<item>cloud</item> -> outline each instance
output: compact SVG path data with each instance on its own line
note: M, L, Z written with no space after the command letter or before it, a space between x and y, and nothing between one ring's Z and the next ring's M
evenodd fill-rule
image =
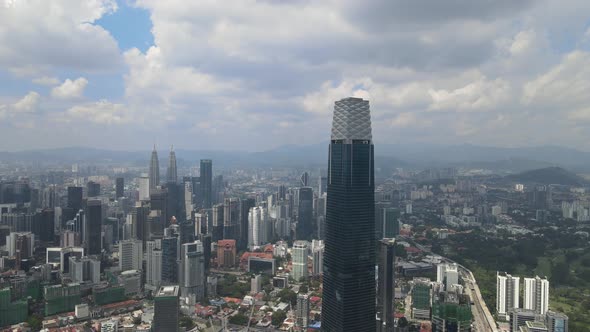
M102 100L94 103L88 103L74 106L69 109L63 114L61 119L67 122L73 120L81 120L102 125L117 125L129 123L132 118L128 109L122 104L112 103L106 100Z
M138 0L130 4L149 11L155 43L144 52L133 48L122 53L112 35L100 26L100 18L117 11L116 1L22 1L14 8L0 12L0 64L14 81L1 82L24 90L22 82L51 86L50 97L39 102L35 115L47 120L55 116L62 122L52 122L54 126L77 127L76 139L87 144L113 146L121 124L134 123L125 132L125 145L143 147L145 135L159 136L163 144L201 144L209 148L264 149L283 144L306 144L328 139L334 100L354 95L370 99L375 142L433 141L443 143L528 144L569 144L590 139L590 134L573 128L582 126L590 104L589 61L584 48L590 2L578 0L567 2L498 0L475 4L468 0L433 1L373 0L274 1L234 0L220 1ZM12 96L3 96L0 114L14 113L13 104L29 91L20 90ZM70 140L55 135L48 139L63 143ZM537 135L538 128L551 128L546 135ZM52 77L81 77L61 82ZM92 81L92 91L85 91L88 81Z
M93 24L104 15L115 11L117 7L115 0L99 0L91 1L69 0L51 1L29 0L13 1L12 5L0 8L0 66L18 75L35 75L56 68L62 68L87 72L92 71L112 69L120 64L120 56L117 43L109 33L101 27Z
M438 111L440 110L463 111L484 111L494 109L499 106L510 98L510 83L502 79L496 79L492 81L487 80L484 76L479 79L466 85L453 90L439 89L430 89L428 92L433 100L428 110Z
M43 76L42 77L38 77L33 79L32 82L39 85L52 86L59 84L59 79L55 77Z
M416 123L416 118L415 114L407 112L408 113L401 113L396 116L391 122L391 126L394 127L398 127L402 128L410 126Z
M39 104L40 96L37 92L31 91L25 96L21 99L12 105L10 109L17 113L30 113L36 111Z
M524 85L522 103L528 106L533 106L544 109L549 108L575 108L590 105L590 70L590 53L582 51L574 51L565 55L562 59L560 63L556 65L547 72L528 82Z
M54 98L63 99L67 99L78 98L82 96L84 90L88 83L88 79L81 77L73 81L67 78L60 86L52 88L51 94Z

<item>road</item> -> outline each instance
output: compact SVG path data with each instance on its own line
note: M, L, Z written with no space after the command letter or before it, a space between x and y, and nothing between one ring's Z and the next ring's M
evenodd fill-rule
M473 324L476 332L496 332L498 331L496 323L483 299L478 285L472 272L468 269L450 259L441 256L444 261L457 264L466 286L466 290L473 302L472 311L474 319ZM424 252L431 253L429 249L409 239L407 239L415 245L416 247Z

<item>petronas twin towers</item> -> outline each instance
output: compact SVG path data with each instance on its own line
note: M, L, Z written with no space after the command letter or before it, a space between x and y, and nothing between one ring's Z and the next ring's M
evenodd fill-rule
M157 188L160 183L160 175L159 162L158 155L156 149L155 144L151 156L149 171L149 176L150 192ZM172 145L170 152L168 167L167 171L166 182L177 182L177 164L175 152Z

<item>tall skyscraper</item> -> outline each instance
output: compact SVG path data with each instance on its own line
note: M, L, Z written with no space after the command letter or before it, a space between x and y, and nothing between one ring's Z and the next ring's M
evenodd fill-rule
M162 286L156 294L154 298L154 306L153 329L154 331L165 332L177 332L179 324L179 286Z
M250 232L249 227L249 215L250 209L255 206L255 198L248 198L240 200L240 217L239 215L240 221L240 235L238 243L238 250L244 250L249 245L248 241Z
M308 241L295 241L293 245L292 254L293 277L296 281L300 281L301 278L308 278Z
M83 188L81 187L68 187L67 202L67 207L73 209L75 215L82 207L83 197Z
M159 163L158 156L155 144L152 152L149 169L149 180L150 192L155 189L158 188L156 187L160 184Z
M39 240L45 242L53 242L55 239L54 230L55 232L55 213L54 209L43 209L40 216L39 221Z
M102 202L99 200L89 200L86 205L86 209L83 229L84 241L84 245L87 255L97 255L101 254L102 248Z
M310 187L303 187L299 189L298 219L297 220L297 239L302 240L310 240L314 230L313 221L313 189Z
M312 259L312 274L315 276L319 276L323 274L323 270L324 248L324 244L322 240L313 240L311 245Z
M545 278L541 278L537 276L534 278L524 278L524 299L523 308L526 309L535 311L537 314L544 315L548 311L549 299L549 281Z
M329 155L329 164L326 218L326 232L323 281L324 285L322 313L322 330L331 332L340 331L375 331L375 262L374 169L374 148L372 142L369 102L359 98L345 98L335 103Z
M189 303L193 304L203 300L205 296L205 282L206 284L203 246L201 242L197 240L192 243L184 243L181 250L182 254L180 279L181 291L182 296L188 298Z
M150 199L150 178L146 176L141 176L143 177L138 178L138 184L139 190L138 188L139 196L139 200L142 201L149 201Z
M116 198L124 197L124 178L120 177L117 177L116 180L116 185L115 190L116 194Z
M146 284L147 284L157 289L160 285L162 278L162 257L161 242L151 241L146 241Z
M212 206L212 160L206 159L202 159L200 162L200 185L202 193L201 195L202 203L202 208L211 208Z
M100 183L95 182L93 181L89 181L87 184L87 197L96 197L100 195L100 189L101 191Z
M395 256L395 239L389 238L381 239L378 270L378 309L381 326L381 331L394 331L394 316L395 306L394 295L395 291L394 276L395 266L394 268Z
M178 236L167 236L162 239L162 281L169 284L178 283L178 266L177 262L178 258Z
M215 204L212 209L212 231L211 229L212 237L212 242L216 242L223 239L224 217L224 208L223 204Z
M497 276L497 291L496 293L497 297L496 310L499 315L504 315L508 318L507 314L510 309L519 308L520 282L520 277L514 277L509 274L503 274L501 275L498 271Z
M226 198L224 201L223 226L223 239L233 239L239 241L240 236L239 232L240 228L240 223L239 216L240 218L239 200L236 198Z
M301 186L304 187L310 186L309 185L309 173L307 172L303 172L300 177Z
M399 235L400 226L399 225L400 210L397 208L382 208L381 221L383 236L385 238L393 238Z
M170 183L176 183L177 181L177 164L175 152L172 145L171 150L169 156L169 160L167 172L167 182Z
M297 294L296 321L296 325L300 327L307 328L308 324L309 317L310 311L310 307L309 296L306 294Z

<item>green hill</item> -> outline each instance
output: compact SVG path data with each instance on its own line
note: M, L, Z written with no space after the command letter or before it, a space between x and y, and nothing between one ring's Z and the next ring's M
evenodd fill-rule
M538 169L507 176L506 179L517 182L541 184L556 184L574 186L586 186L590 184L588 181L576 174L559 167L548 167L546 168Z

